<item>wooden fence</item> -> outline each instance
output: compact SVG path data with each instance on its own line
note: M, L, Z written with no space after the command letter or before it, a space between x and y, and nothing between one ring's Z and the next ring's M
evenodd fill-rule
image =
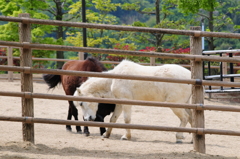
M215 81L208 81L202 80L202 61L219 61L235 63L240 63L240 58L218 57L213 57L201 56L202 52L201 47L201 36L211 37L234 38L240 38L240 34L226 33L208 32L200 31L200 27L191 27L191 30L183 30L167 29L140 27L136 27L109 25L69 22L34 19L30 19L29 14L20 14L19 17L12 17L0 16L0 20L20 23L19 24L19 30L20 42L12 42L0 41L0 45L16 47L21 47L21 56L20 54L21 67L7 66L0 66L0 70L21 72L21 92L6 92L0 91L0 95L5 96L14 96L22 98L22 117L12 117L0 116L0 120L23 122L23 141L29 141L34 143L34 123L59 124L84 125L89 126L102 126L118 128L124 128L167 131L188 132L193 133L194 150L205 154L205 134L235 135L240 136L240 131L231 131L211 129L204 129L204 110L216 110L240 112L240 108L236 107L231 107L204 105L203 90L203 85L230 86L230 87L239 86L240 83L223 82ZM128 79L152 81L192 84L192 104L183 104L128 100L78 97L33 93L33 84L32 73L43 73L60 74L86 76ZM61 100L90 101L94 102L111 103L125 104L147 106L153 106L179 108L188 108L193 110L193 128L184 128L168 127L125 124L99 123L75 121L59 120L34 118L33 113L33 98L39 98ZM106 74L89 72L56 70L46 69L31 69L32 63L31 49L71 51L112 54L167 58L175 58L191 60L192 79L172 79L156 77L131 76L112 74ZM42 44L31 44L31 36L30 24L35 24L56 25L76 27L104 29L141 32L174 34L190 36L190 41L191 55L179 55L167 53L144 52L136 51L128 51L109 49L90 48L54 45Z
M17 57L13 56L13 49L20 49L19 47L5 46L1 46L1 48L6 48L7 50L7 56L0 56L0 59L7 59L7 65L9 66L13 66L13 60L20 60L20 57ZM60 61L64 62L71 61L70 59L63 59L45 58L38 58L32 57L32 60L35 61L35 60L42 61ZM11 82L14 80L20 80L20 78L16 77L13 76L13 72L9 70L6 77L1 77L0 79L8 79L9 82ZM230 66L228 67L226 62L223 62L224 67L223 72L223 74L227 74L227 69L232 70L230 69L236 70L240 70L240 66L236 66L232 68ZM149 65L153 66L162 65L155 62L156 57L150 57L150 63L139 63L142 65ZM101 61L101 63L106 64L117 64L120 62L114 61ZM85 58L83 57L84 53L83 52L79 52L78 58L79 60L83 60ZM192 67L191 66L186 64L179 64L182 66L188 68ZM33 78L34 81L44 81L40 78ZM211 69L219 69L219 66L211 66ZM205 70L206 69L210 69L210 67L204 65ZM227 51L225 50L221 50L221 52ZM236 52L236 50L232 50L232 52ZM205 50L203 53L206 52ZM240 52L240 50L237 51ZM209 52L208 50L207 52Z

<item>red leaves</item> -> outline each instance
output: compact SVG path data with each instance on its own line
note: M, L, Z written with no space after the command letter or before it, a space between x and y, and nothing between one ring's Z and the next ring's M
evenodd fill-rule
M185 54L190 53L190 48L188 48L182 49L184 48L180 48L178 49L162 49L162 52L166 52L178 54ZM147 47L144 49L138 50L140 51L144 51L148 52L153 51L153 52L157 50L156 49L155 47Z

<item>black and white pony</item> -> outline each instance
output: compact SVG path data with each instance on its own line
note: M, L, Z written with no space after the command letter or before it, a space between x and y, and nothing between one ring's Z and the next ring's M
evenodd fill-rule
M49 87L49 89L55 88L57 85L61 83L66 95L73 95L77 87L78 87L84 82L88 79L87 77L64 75L44 74L43 77L44 80ZM66 62L61 69L63 70L82 71L100 72L105 71L107 70L102 63L101 63L96 59L92 57L89 57L85 60L74 60ZM99 109L98 107L97 118L94 120L104 122L104 118L112 112L114 111L115 105L116 104L107 104L99 103ZM78 111L74 104L73 105L73 101L68 101L69 105L67 119L70 120L72 119L72 115L77 121L78 119ZM88 136L90 133L87 126L85 126L84 129L84 133ZM82 133L81 127L80 126L76 126L77 133ZM66 125L66 129L69 131L73 131L70 125ZM106 130L105 128L100 128L100 134L102 135Z
M136 100L155 101L163 102L182 103L190 103L191 95L191 85L187 84L172 83L162 82L156 82L133 80L118 79L98 78L91 78L85 82L75 91L74 96L79 96L107 98L128 99ZM187 69L181 66L173 64L167 64L160 66L143 66L127 60L124 60L112 70L107 72L111 73L129 75L138 75L153 76L170 78L179 79L191 79L191 72ZM83 113L84 119L88 121L94 120L96 117L96 112L98 111L98 107L97 103L91 102L75 102L75 105L81 106ZM111 117L110 122L115 123L123 110L124 113L124 119L125 123L130 123L131 119L131 105L121 105L117 104L113 113ZM188 121L192 126L192 115L191 110L187 109L177 108L171 108L174 113L180 120L180 127L186 127ZM127 140L131 138L131 134L130 129L126 129L126 133L120 138ZM177 142L181 143L184 137L182 132L177 132L176 137ZM108 128L106 132L103 136L107 138L111 135L112 128Z

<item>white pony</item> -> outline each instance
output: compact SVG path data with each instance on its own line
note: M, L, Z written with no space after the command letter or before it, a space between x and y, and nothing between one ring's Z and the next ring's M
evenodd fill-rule
M129 99L135 100L156 101L162 102L183 103L189 103L191 95L191 85L185 84L172 83L160 82L142 81L136 80L114 79L100 78L90 78L77 89L74 96L80 96L95 97L106 98ZM160 66L143 66L127 60L124 60L112 70L108 72L111 73L129 75L137 75L154 76L170 78L181 79L191 79L191 72L185 68L181 66L173 64L167 64ZM75 101L75 105L81 105L83 112L84 119L89 121L96 119L96 114L98 107L97 103L91 102L82 102L76 103ZM124 114L124 119L125 123L130 123L131 119L131 105L119 105L117 104L114 112L110 120L110 121L115 123L123 110ZM174 113L180 120L180 127L185 127L189 121L192 126L192 114L189 109L175 108L171 108ZM131 134L130 129L126 129L126 133L120 138L127 140L131 138ZM182 132L177 132L176 136L177 142L181 142L184 137ZM107 138L111 135L112 128L108 128L103 136Z

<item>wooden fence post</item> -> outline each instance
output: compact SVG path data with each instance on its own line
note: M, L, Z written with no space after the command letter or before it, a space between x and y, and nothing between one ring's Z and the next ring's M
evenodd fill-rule
M31 26L27 21L27 19L31 17L28 13L23 13L18 16L24 19L22 23L19 23L19 35L20 43L21 41L24 45L25 46L21 49L20 58L20 65L23 67L32 67L32 52L31 48L28 47L28 45L31 41ZM21 91L24 92L33 92L33 82L32 75L30 72L26 71L22 73L21 74ZM22 98L22 116L24 117L28 116L30 117L34 117L33 102L33 98L26 96ZM23 139L24 141L28 141L34 143L34 124L26 123L23 122L22 128L23 130Z
M78 52L79 61L80 60L84 60L84 52Z
M155 57L150 57L150 66L156 66L156 61L155 63L156 59Z
M193 133L193 142L194 150L201 153L205 153L206 149L205 148L205 134L201 133L203 131L198 131L198 133ZM193 85L192 88L192 104L203 104L204 102L204 91L203 87L200 82L199 85ZM192 55L202 55L202 44L201 37L195 36L190 36L190 51ZM202 80L203 78L203 72L202 61L197 59L191 61L191 65L192 79L198 79ZM193 109L193 127L200 128L200 130L205 127L204 124L204 111L202 110ZM201 30L201 27L191 27L191 30Z
M228 67L227 69L228 65L227 67L227 62L222 62L223 70L223 74L225 75L229 73L227 71ZM227 55L225 54L223 54L222 57L227 57ZM224 79L224 81L225 81L225 80Z
M9 47L7 47L7 51L8 53L7 55L8 59L7 57L8 65L9 66L13 66L13 50L11 46ZM9 82L13 82L13 71L8 71L8 80Z

